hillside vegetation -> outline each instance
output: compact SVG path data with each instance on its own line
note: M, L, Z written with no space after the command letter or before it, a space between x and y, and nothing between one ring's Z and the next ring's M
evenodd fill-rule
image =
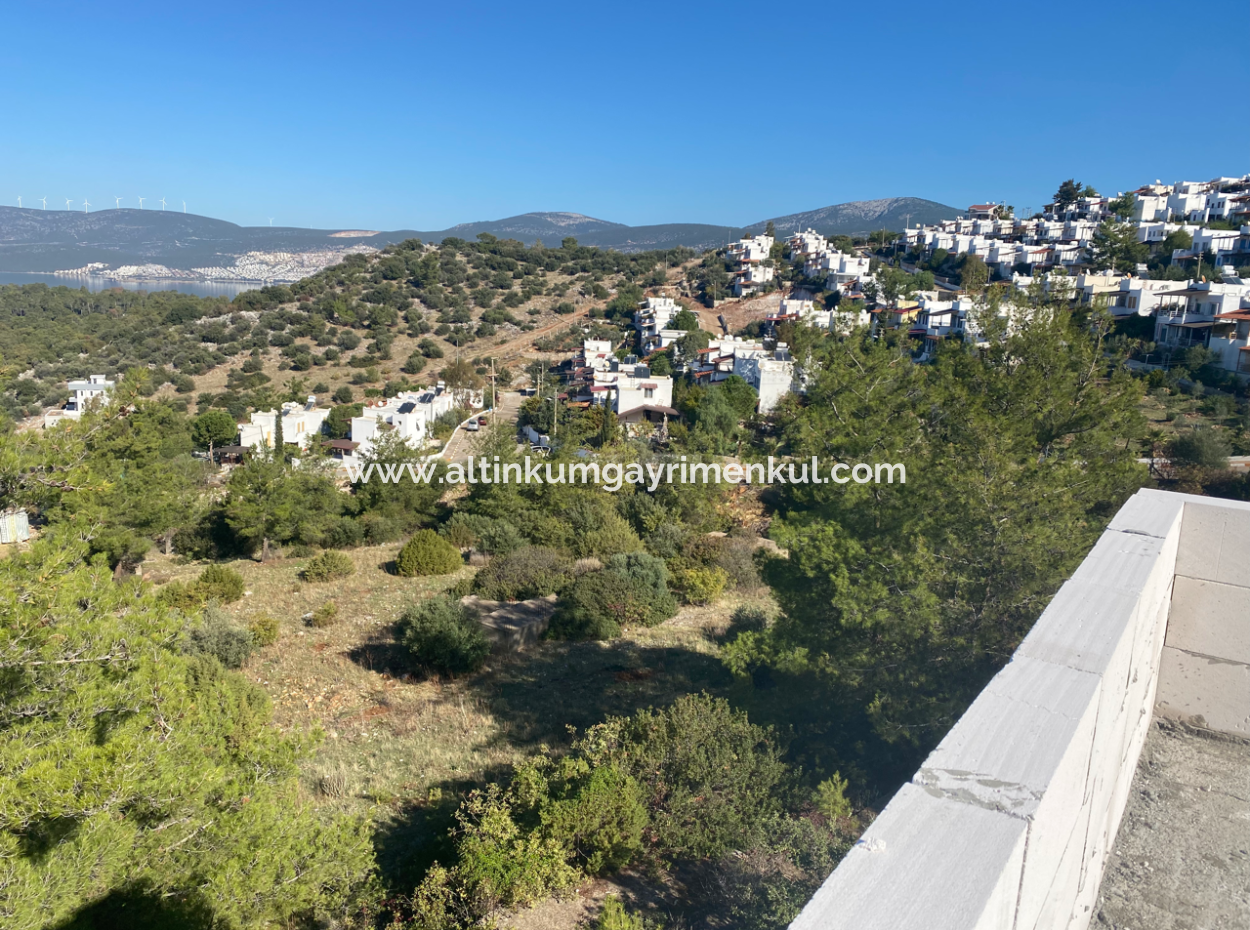
M627 254L584 247L569 237L558 248L530 247L484 234L472 242L450 237L436 248L411 239L369 256L358 255L295 284L244 292L231 301L165 292L88 291L42 285L0 286L0 404L10 417L28 417L65 400L63 381L92 374L115 375L137 365L150 369L148 391L168 389L204 406L219 406L242 418L249 409L266 409L289 396L299 400L320 383L346 401L412 383L426 383L457 356L467 359L461 378L479 378L468 358L500 354L495 347L550 329L564 319L604 305L613 289L665 283L665 270L693 257L689 249ZM214 369L230 375L202 378Z

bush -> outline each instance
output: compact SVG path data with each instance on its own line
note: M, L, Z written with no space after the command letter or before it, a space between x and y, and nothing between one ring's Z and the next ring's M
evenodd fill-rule
M412 536L399 552L396 559L396 570L399 575L409 577L450 574L460 569L463 564L459 551L435 532L431 530L420 530Z
M628 865L642 850L642 835L649 819L638 782L611 763L592 767L587 760L566 758L559 763L547 781L547 796L539 801L538 812L544 835L560 843L589 875L600 875L614 872ZM523 769L516 780L524 789L526 773Z
M244 581L240 574L225 566L219 565L209 565L201 574L195 583L205 600L216 600L222 603L231 603L243 597Z
M639 782L651 812L651 827L657 846L665 853L696 857L715 857L733 849L747 849L759 841L767 824L780 810L775 791L787 771L770 730L749 723L745 713L733 710L725 700L704 695L685 695L664 711L646 709L629 718L613 718L589 731L581 745L595 753L598 763L613 762Z
M480 624L462 605L443 595L423 601L411 607L401 616L398 626L399 639L421 669L445 675L454 675L471 673L481 668L490 652L490 645Z
M207 655L215 657L225 668L240 669L254 650L254 638L251 632L232 623L223 611L211 607L206 609L199 623L187 630L183 650L190 655Z
M329 600L319 605L312 613L308 620L308 625L314 628L323 629L334 625L338 620L338 609L335 601Z
M330 550L321 553L306 563L301 572L301 577L308 582L324 582L344 578L354 573L354 563L349 556L341 552Z
M451 544L458 548L473 548L486 554L499 555L514 551L526 545L526 540L515 526L509 522L479 515L457 512L440 529L440 534L445 536Z
M613 555L608 561L606 569L628 581L630 593L637 612L635 621L647 626L654 626L673 616L677 610L677 602L666 586L670 576L663 560L644 552Z
M628 581L615 573L600 571L578 577L561 601L551 619L547 635L552 638L578 640L606 640L620 636L623 626L635 616L631 603L631 589Z
M1227 458L1231 453L1231 447L1227 439L1217 430L1200 427L1177 437L1171 444L1170 457L1174 464L1182 466L1191 466L1214 469L1227 467Z
M710 604L722 594L728 580L728 574L722 568L688 568L675 573L675 585L687 603L702 605Z
M848 782L836 772L829 778L818 785L814 794L813 801L816 808L827 820L834 822L850 817L852 813L852 807L845 794Z
M276 642L280 634L280 625L278 620L267 615L263 615L254 619L249 625L249 629L252 635L254 644L258 647L266 647Z
M514 601L560 593L572 580L572 570L567 560L554 550L540 546L526 546L507 554L497 556L479 572L474 580L474 591L485 599Z
M625 908L619 896L613 894L604 897L602 907L591 926L595 930L647 930L647 923L639 914L630 914Z

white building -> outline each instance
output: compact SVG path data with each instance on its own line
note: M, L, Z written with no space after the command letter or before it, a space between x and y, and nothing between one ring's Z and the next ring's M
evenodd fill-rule
M792 259L801 258L805 259L825 251L829 248L828 240L823 236L810 229L803 232L794 234L788 241Z
M698 361L691 367L697 384L722 382L732 375L740 376L760 394L756 409L765 415L775 407L780 398L794 389L795 366L785 343L778 343L775 349L768 350L762 342L730 336L712 340L707 348L700 351Z
M775 270L771 265L770 253L775 240L766 234L742 239L728 247L727 254L730 261L736 263L737 267L733 272L734 277L732 291L735 297L746 296L758 292L766 284L775 278Z
M772 354L734 353L734 373L745 380L756 390L759 396L757 411L762 414L769 414L781 399L794 389L795 367L785 343L778 343Z
M249 423L240 426L240 445L249 448L261 445L273 448L278 416L282 419L283 444L294 444L302 450L308 447L309 442L319 437L323 425L330 412L328 408L316 407L316 396L310 395L304 405L294 402L284 403L279 410L253 412Z
M115 387L115 382L107 380L104 375L90 375L86 381L69 381L67 387L71 396L60 412L61 416L73 419L79 419L87 408L97 401L101 404L107 403L107 397Z
M652 297L645 300L639 310L635 311L634 324L638 334L641 352L646 355L656 351L668 348L685 335L685 331L672 328L672 320L684 308L669 297Z
M1158 297L1169 299L1169 306L1158 311L1155 330L1155 343L1177 351L1194 346L1205 346L1218 354L1222 369L1241 373L1250 371L1250 362L1247 358L1247 337L1246 324L1250 324L1250 285L1197 282L1180 289L1161 293Z
M1120 281L1119 288L1108 295L1107 309L1115 317L1140 316L1149 317L1154 315L1157 311L1170 309L1184 302L1184 298L1169 295L1177 291L1186 289L1189 285L1189 281L1154 280L1135 277L1126 277Z
M432 439L433 425L438 417L453 410L457 405L455 392L449 391L441 380L433 389L402 392L393 397L366 405L360 416L351 418L351 440L357 444L354 455L362 458L370 454L377 439L385 433L393 431L412 448L420 449ZM480 394L474 391L469 406L481 406Z
M624 417L648 407L659 408L671 411L673 383L672 377L653 375L647 365L630 365L618 364L607 370L594 372L593 382L589 388L592 403L609 407L619 416ZM675 415L675 410L667 415Z

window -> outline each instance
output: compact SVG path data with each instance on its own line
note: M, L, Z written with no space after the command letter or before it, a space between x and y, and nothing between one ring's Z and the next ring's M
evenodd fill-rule
M651 388L645 388L644 391L644 399L653 399L655 391Z

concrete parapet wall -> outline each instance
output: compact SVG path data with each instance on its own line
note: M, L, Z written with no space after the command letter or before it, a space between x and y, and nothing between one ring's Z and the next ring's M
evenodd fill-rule
M1250 712L1250 505L1144 490L1128 501L1073 576L1061 588L1006 667L990 683L790 926L795 930L1083 930L1090 923L1107 855L1112 848L1155 706L1203 725L1245 734Z

